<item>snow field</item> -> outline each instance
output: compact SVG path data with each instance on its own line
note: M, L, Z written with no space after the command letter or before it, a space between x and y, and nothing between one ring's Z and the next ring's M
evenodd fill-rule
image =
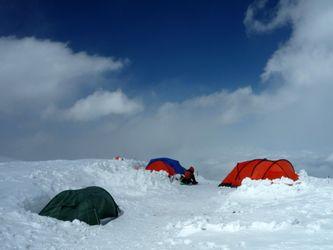
M198 217L181 223L176 226L179 230L178 236L184 238L200 238L200 242L207 240L215 239L214 243L222 242L217 248L221 247L227 249L241 248L248 249L333 249L333 211L332 198L333 184L332 179L320 179L307 176L305 172L301 172L300 179L292 185L292 180L284 179L271 181L267 180L255 181L246 178L238 189L224 188L219 192L221 207L208 217Z
M307 176L305 172L301 172L299 181L292 183L289 179L255 181L246 179L240 188L217 188L218 182L198 177L200 184L196 186L184 186L175 181L171 182L165 173L144 171L145 162L126 160L121 161L113 160L92 160L29 162L0 162L0 233L1 249L181 249L333 249L333 179L323 179ZM113 197L125 214L103 226L89 226L80 221L64 222L51 218L39 216L38 213L53 196L66 189L76 189L94 185L104 187Z

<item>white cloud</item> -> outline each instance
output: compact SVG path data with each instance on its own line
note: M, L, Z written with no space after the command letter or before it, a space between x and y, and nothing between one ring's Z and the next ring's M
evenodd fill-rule
M196 97L181 103L167 103L160 107L158 114L161 117L169 116L177 114L180 114L181 117L185 117L190 114L193 114L193 117L210 116L220 125L228 125L236 123L242 120L245 116L260 114L265 114L276 111L293 102L294 100L288 96L285 96L281 93L267 93L255 94L250 86L246 87L240 88L232 92L224 90L208 95Z
M244 23L247 28L249 32L266 32L271 31L284 25L289 22L295 21L295 19L300 17L296 13L295 8L299 1L291 0L280 0L274 10L268 10L270 11L264 10L269 0L256 0L249 6L246 12ZM262 21L256 19L256 15L259 13L263 14L270 20Z
M75 53L65 44L48 40L40 40L32 37L20 39L13 37L2 37L0 40L0 53L1 57L0 64L0 112L7 114L17 114L29 112L40 114L48 107L66 101L64 100L75 98L81 88L85 85L93 85L98 83L106 72L115 71L119 70L124 67L125 60L117 60L110 58L89 55L84 52Z
M65 117L70 120L85 121L89 121L114 114L131 114L142 110L143 106L137 102L129 99L122 91L119 90L114 92L104 91L97 91L85 98L79 100L70 108L64 112Z

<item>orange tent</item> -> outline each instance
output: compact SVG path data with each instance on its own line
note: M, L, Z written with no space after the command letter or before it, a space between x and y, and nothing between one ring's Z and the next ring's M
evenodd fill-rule
M236 187L240 186L243 179L247 177L255 180L262 179L277 179L282 177L286 177L291 179L295 181L298 179L298 175L295 172L293 165L287 160L283 159L274 161L265 159L254 159L256 160L247 161L239 163L236 166L227 176L221 183L219 186L223 186Z

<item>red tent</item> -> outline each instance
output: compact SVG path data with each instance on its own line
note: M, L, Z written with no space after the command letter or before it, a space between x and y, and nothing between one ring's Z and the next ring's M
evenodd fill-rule
M298 179L298 175L295 172L293 165L287 160L283 159L274 161L265 159L254 159L256 160L247 161L239 163L236 166L227 176L221 183L219 186L223 186L236 187L240 186L243 179L247 177L255 180L262 179L277 179L282 177L286 177L291 179L295 181Z

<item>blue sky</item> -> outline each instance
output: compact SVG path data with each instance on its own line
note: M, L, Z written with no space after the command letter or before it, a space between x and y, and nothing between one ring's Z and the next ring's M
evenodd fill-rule
M314 155L324 155L319 168L309 168L313 174L324 176L333 173L332 97L333 61L333 2L329 0L308 1L304 0L209 1L95 1L0 1L0 156L26 160L94 158L111 158L116 155L144 160L164 156L178 159L182 162L198 164L205 170L214 161L219 168L223 161L235 162L252 158L267 157L282 158L302 152L315 152Z
M130 65L124 70L121 82L115 85L105 86L112 89L120 86L130 94L141 95L153 101L178 101L201 94L211 93L222 88L231 89L251 84L255 88L259 87L260 76L267 59L288 36L288 29L280 30L269 35L247 35L243 21L247 7L253 1L139 1L83 1L79 3L75 1L33 1L3 1L0 7L0 36L14 35L18 37L32 36L67 43L75 51L85 51L90 54L95 54L130 59Z

